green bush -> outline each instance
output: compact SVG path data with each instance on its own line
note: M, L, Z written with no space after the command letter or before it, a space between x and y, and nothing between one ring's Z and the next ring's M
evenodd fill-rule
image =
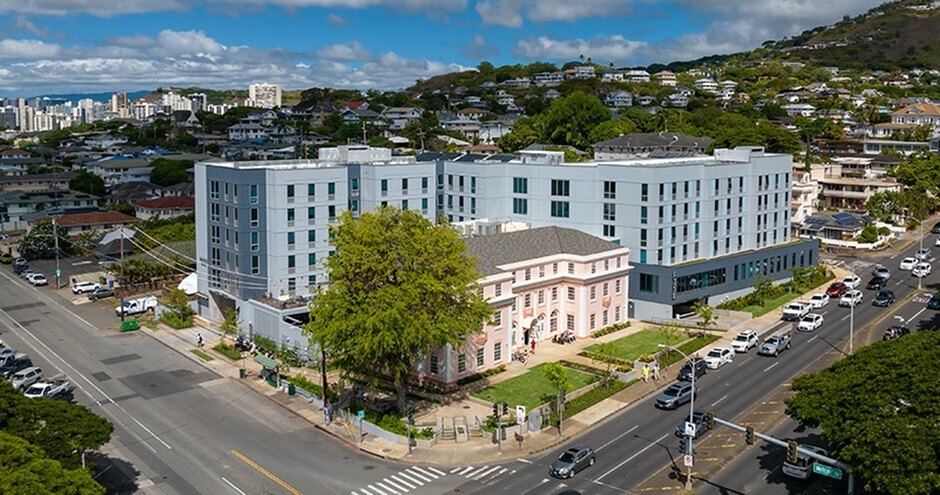
M233 345L229 345L221 342L212 348L229 358L233 360L237 360L242 359L241 351L237 350Z
M194 325L192 316L181 318L178 314L168 311L163 312L159 320L175 329L179 329L192 327Z
M614 380L598 386L573 399L565 402L564 418L570 418L577 414L637 382L639 380L634 380L628 383ZM551 416L551 422L557 425L557 412L552 407Z
M480 380L484 378L498 374L504 372L506 369L505 365L500 365L500 366L478 373L459 379L457 383L460 386L466 385Z
M631 323L630 321L619 323L600 329L592 334L593 337L600 337L617 331L626 328L630 327Z
M408 427L402 416L393 411L383 412L376 411L366 406L359 404L354 400L350 400L349 410L354 411L363 410L365 420L389 432L404 436L408 436ZM418 439L430 439L434 437L434 432L432 428L425 428L421 429L413 429L414 437Z
M761 305L756 294L753 292L744 296L719 304L716 308L726 310L739 311L750 306L759 306ZM806 287L816 287L833 278L825 266L821 265L817 265L810 268L806 278ZM765 296L765 300L772 300L778 298L791 291L791 286L792 282L787 282L782 284L772 286ZM796 287L798 291L802 288Z
M718 339L718 336L708 334L697 337L676 347L690 357L695 352ZM673 350L669 350L660 354L659 361L659 367L664 368L682 359L682 354Z
M288 382L293 384L297 387L302 389L314 396L318 397L322 397L322 386L316 384L308 380L305 376L299 374L294 376L289 376L285 378ZM333 401L338 398L337 394L333 391L328 389L327 393L329 401Z

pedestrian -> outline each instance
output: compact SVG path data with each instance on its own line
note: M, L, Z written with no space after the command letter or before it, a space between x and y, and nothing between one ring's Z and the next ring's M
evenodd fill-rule
M652 370L653 372L653 377L656 382L660 379L660 368L658 362L658 360L654 361L653 362Z
M644 364L644 365L641 371L642 373L642 378L644 382L648 382L649 381L650 369L648 364Z
M535 355L536 344L536 340L534 339L532 339L530 343L531 345L532 355Z
M201 334L202 333L197 333L197 347L202 348L203 346L203 338Z

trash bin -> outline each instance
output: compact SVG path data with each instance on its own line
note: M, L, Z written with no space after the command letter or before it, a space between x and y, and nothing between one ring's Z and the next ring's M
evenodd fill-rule
M99 279L99 284L104 285L106 284L106 278L102 276L100 276Z
M247 374L247 372L245 368L240 368L239 371L239 378L243 379L246 378Z
M296 393L296 389L294 384L292 383L288 383L287 392L289 396L294 396Z
M121 327L120 331L123 332L134 331L139 329L139 324L138 320L134 319L129 319L131 320L126 320L121 323Z

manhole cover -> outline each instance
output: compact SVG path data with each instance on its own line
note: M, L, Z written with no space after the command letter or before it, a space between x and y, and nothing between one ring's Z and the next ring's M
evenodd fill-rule
M464 404L463 409L469 409L472 408L468 405L465 405Z
M370 470L374 469L375 466L370 465L366 465L362 467L364 468L362 469L366 470Z
M386 448L382 450L383 453L387 453L391 451L391 449Z

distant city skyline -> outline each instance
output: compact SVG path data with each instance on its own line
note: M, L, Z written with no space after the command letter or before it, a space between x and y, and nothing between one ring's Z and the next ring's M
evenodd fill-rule
M700 2L689 0L409 0L172 0L158 2L139 0L57 0L0 0L2 36L0 40L0 98L48 94L149 90L162 86L196 86L215 89L246 89L251 82L268 81L287 90L320 87L395 89L411 85L418 79L473 67L485 59L497 66L541 60L560 64L583 55L602 65L636 66L685 60L752 49L767 40L781 38L865 12L883 2L874 0L835 0L823 3L806 0L719 0Z

